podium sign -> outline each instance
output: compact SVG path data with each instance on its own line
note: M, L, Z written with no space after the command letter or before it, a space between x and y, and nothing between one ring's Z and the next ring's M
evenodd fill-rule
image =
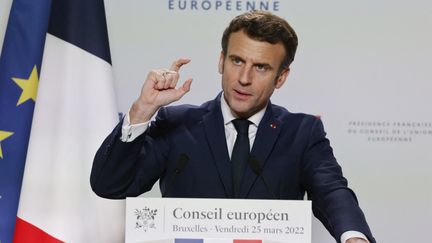
M236 239L263 240L261 241L248 241L252 242L311 243L311 220L312 214L310 201L287 200L260 200L238 199L191 199L169 198L126 198L126 242L174 242L174 240L168 241L166 239L183 239L175 242L202 242L192 240L188 241L184 239L207 239L203 242L231 242Z

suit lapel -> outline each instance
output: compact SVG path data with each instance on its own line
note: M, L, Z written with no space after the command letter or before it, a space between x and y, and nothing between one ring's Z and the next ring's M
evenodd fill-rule
M226 196L230 198L233 194L231 164L229 159L227 147L226 142L225 133L222 114L220 106L220 95L214 100L213 100L209 106L209 112L203 118L203 122L206 136L209 146L211 149L219 175L225 189Z
M269 103L264 116L259 125L253 146L251 152L251 156L255 156L258 162L260 162L261 168L265 168L264 167L267 162L267 159L270 154L279 135L282 127L282 122L274 115L271 103ZM245 172L243 182L241 188L241 197L246 198L253 185L257 178L257 176L252 170L248 168Z

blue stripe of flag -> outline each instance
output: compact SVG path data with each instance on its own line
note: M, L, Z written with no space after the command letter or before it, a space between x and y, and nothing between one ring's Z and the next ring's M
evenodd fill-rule
M60 1L53 1L52 6L50 21L48 32L53 35L86 51L102 59L111 64L111 59L109 45L108 34L106 26L105 9L103 1L73 0L64 0Z
M15 224L24 167L33 112L35 104L33 100L29 100L18 106L17 103L23 90L11 79L13 78L28 79L33 67L36 66L39 74L41 65L42 57L50 11L51 0L13 0L0 58L0 131L14 134L0 142L3 156L0 160L0 242L5 243L12 242L13 232Z

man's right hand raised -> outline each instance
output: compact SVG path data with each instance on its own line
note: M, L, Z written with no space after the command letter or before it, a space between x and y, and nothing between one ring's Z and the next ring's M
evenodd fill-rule
M187 79L180 88L176 88L179 78L179 71L182 66L190 62L190 59L178 59L171 65L170 69L159 69L150 71L144 83L139 97L133 104L129 112L130 124L136 124L145 122L150 120L160 107L167 105L178 100L190 90L192 79Z

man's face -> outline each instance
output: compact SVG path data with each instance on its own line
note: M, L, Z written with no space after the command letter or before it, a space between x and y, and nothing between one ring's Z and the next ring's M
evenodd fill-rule
M285 55L285 50L282 43L272 44L251 39L242 30L231 34L228 41L228 45L226 57L222 51L219 62L219 71L222 75L222 88L224 92L224 97L234 115L243 118L248 118L266 106L275 88L280 88L288 75L289 69L285 69L278 75L279 68Z

